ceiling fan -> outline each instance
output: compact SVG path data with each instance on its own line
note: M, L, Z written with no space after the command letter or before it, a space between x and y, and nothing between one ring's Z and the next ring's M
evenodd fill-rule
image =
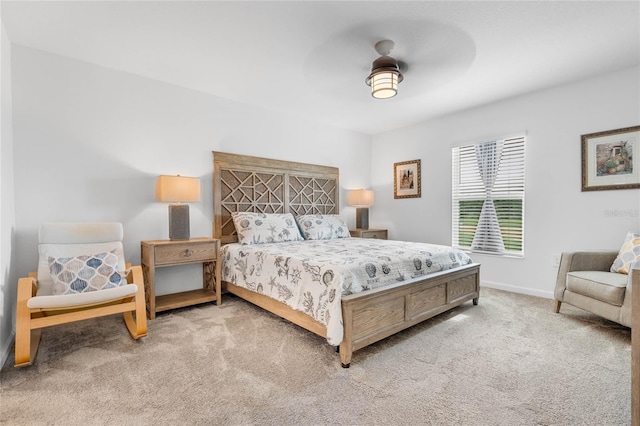
M377 42L374 47L381 56L373 62L370 75L366 78L365 83L371 87L373 97L377 99L387 99L393 97L397 94L397 88L399 83L403 81L404 77L402 72L406 71L407 67L406 63L397 60L389 55L396 44L391 40L386 39Z

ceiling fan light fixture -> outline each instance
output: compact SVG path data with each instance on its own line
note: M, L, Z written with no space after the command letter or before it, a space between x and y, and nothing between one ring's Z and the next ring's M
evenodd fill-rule
M399 66L397 60L389 56L390 51L393 46L393 42L389 40L384 40L376 44L376 50L383 55L373 62L371 72L365 81L367 85L371 86L372 96L377 99L387 99L393 97L397 94L398 84L403 81L403 76L400 72Z
M377 99L385 99L393 97L397 94L398 79L399 73L395 71L387 70L381 70L370 74L369 81L372 91L372 96Z

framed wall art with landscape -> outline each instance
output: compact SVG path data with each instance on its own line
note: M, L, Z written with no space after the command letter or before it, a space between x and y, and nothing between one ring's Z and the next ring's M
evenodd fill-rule
M421 159L416 160L394 163L394 198L417 198L421 197Z
M582 151L582 191L621 189L640 188L640 148L640 126L630 127L581 135Z

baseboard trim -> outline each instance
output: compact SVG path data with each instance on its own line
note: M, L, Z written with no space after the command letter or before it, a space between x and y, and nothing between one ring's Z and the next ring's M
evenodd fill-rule
M543 291L535 289L525 288L510 285L501 283L493 282L489 281L481 280L481 287L485 287L490 288L517 293L539 297L547 299L554 299L554 293L551 291Z
M15 331L12 331L10 336L9 337L6 341L4 347L3 345L2 350L0 353L0 369L3 367L13 347L15 336Z

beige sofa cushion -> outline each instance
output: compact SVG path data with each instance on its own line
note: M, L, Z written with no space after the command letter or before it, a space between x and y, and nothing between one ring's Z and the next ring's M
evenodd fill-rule
M567 273L566 287L569 291L589 297L616 306L621 306L623 302L628 280L628 276L623 274L600 271L574 271Z

